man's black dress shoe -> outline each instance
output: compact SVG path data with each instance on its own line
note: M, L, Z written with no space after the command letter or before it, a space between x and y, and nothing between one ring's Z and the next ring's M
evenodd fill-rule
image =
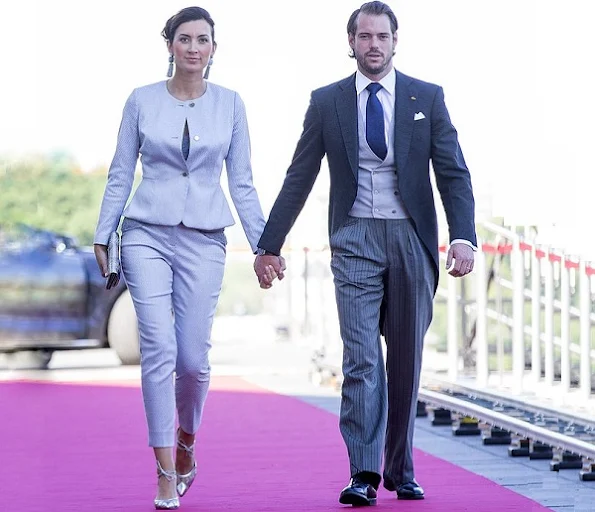
M351 478L349 485L342 490L338 501L342 504L349 504L355 506L374 506L377 502L377 490L370 484L363 482L357 478Z
M399 499L412 500L424 499L424 492L421 486L417 482L413 481L399 485L396 489L397 495Z

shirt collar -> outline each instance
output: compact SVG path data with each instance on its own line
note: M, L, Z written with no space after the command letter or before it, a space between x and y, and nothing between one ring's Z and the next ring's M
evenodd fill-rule
M394 95L396 80L396 74L394 69L378 82L383 88L384 90L392 96ZM362 73L361 73L359 69L356 72L356 90L358 97L362 91L366 89L366 88L372 81Z

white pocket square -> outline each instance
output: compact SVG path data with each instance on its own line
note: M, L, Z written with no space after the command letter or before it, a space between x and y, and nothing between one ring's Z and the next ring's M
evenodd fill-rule
M423 112L416 112L414 116L414 121L425 119L425 114L424 116Z

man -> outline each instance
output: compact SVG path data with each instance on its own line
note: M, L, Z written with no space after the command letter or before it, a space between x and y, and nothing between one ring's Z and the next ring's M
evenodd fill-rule
M392 61L397 40L397 20L389 6L378 1L366 3L353 13L348 23L348 41L358 65L356 74L313 92L295 154L260 241L254 268L263 287L270 285L272 276L284 274L278 257L286 237L303 206L319 172L322 157L326 154L330 173L329 237L341 335L343 342L343 381L340 424L351 466L351 480L339 496L341 504L374 505L382 477L387 490L396 491L399 499L422 499L425 493L415 479L412 456L412 441L424 337L430 323L439 267L437 221L429 174L431 160L448 222L451 242L447 258L450 275L460 277L472 271L476 238L474 226L474 201L470 177L445 105L442 88L407 76L394 69ZM387 343L386 373L379 339L382 333ZM384 450L384 471L380 477Z

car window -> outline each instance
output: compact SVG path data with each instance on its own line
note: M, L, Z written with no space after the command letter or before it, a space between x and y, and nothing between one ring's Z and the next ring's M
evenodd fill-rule
M0 253L13 253L28 252L40 249L46 247L52 243L53 238L51 233L24 225L0 225Z

